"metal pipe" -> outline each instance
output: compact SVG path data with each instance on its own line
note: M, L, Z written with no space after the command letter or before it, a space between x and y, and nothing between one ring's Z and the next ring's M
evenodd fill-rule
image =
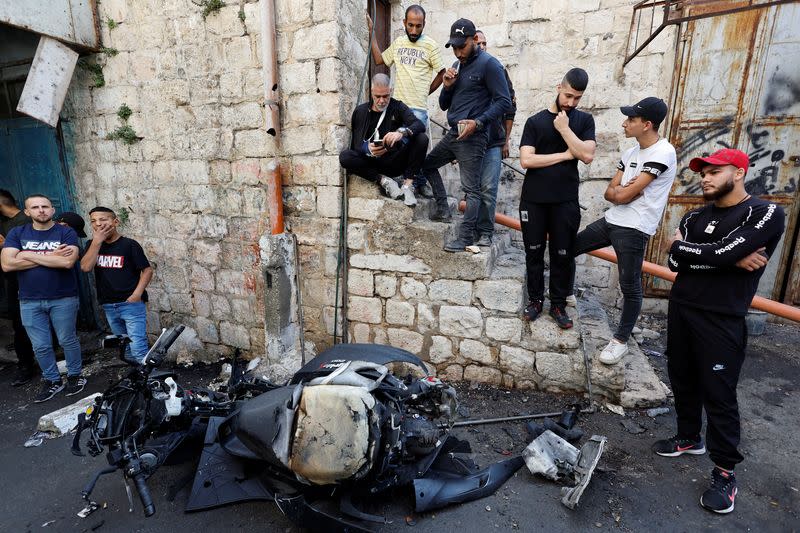
M265 126L267 133L279 139L280 118L279 111L278 76L275 15L274 4L273 0L261 0L261 33L262 67L264 90L264 105L266 109Z
M751 303L751 308L759 310L797 322L800 322L800 308L778 302L759 296L755 296ZM642 267L643 272L674 283L677 274L662 266L644 260ZM497 213L495 217L495 222L513 229L521 230L521 226L519 220L503 214ZM611 250L605 249L596 250L588 253L590 255L615 263L617 262L616 254ZM459 205L459 210L464 211L466 204L462 200Z
M456 422L451 427L461 427L487 424L504 422L533 419L557 417L563 413L561 412L552 412L550 413L544 413L523 415L507 417L493 418L485 419L467 420Z
M284 224L284 217L282 197L282 188L280 170L280 165L277 159L275 159L269 163L267 181L267 200L271 234L276 235L284 233L285 229Z

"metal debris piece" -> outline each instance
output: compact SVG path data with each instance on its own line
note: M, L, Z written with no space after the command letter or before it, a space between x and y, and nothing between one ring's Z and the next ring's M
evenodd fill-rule
M46 432L42 431L37 431L29 437L26 441L23 446L27 448L32 447L37 447L41 445L45 439L51 438L50 434Z
M621 425L625 428L625 430L632 434L637 435L645 432L646 430L645 428L636 422L630 419L624 419L620 421Z
M660 407L658 408L652 408L647 410L646 412L647 416L654 418L660 415L667 414L671 411L669 407Z
M607 440L604 436L594 435L581 447L580 454L575 469L575 476L578 483L573 487L562 487L562 503L571 510L576 508L583 493L588 485L590 480L602 454Z
M98 502L93 501L89 501L88 505L78 512L77 516L81 518L85 518L87 517L99 508Z

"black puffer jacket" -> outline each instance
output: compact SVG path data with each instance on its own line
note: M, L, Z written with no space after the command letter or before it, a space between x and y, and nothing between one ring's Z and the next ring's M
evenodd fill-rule
M413 135L425 132L426 127L413 113L408 106L401 101L391 98L383 121L379 128L379 134L382 139L386 133L394 131L402 127L408 128ZM369 111L373 102L369 101L356 107L352 115L351 125L352 131L350 148L356 150L360 149L364 141L372 135L373 131L367 131L369 126Z

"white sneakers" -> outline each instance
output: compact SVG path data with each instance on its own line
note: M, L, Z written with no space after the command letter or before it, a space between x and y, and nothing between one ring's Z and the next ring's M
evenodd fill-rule
M399 199L403 194L395 180L385 176L380 178L380 184L388 196L393 199Z
M413 186L407 185L403 185L401 188L402 193L404 196L404 204L409 207L413 207L417 205L417 201L413 190Z
M599 355L599 360L606 365L612 365L618 363L628 351L627 343L621 343L615 339L612 339Z

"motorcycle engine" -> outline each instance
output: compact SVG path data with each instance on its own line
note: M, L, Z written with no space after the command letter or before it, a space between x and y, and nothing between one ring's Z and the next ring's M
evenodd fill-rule
M406 451L415 456L423 456L433 452L438 443L441 432L437 424L426 418L418 414L414 414L404 417L401 426L401 434L404 441Z

